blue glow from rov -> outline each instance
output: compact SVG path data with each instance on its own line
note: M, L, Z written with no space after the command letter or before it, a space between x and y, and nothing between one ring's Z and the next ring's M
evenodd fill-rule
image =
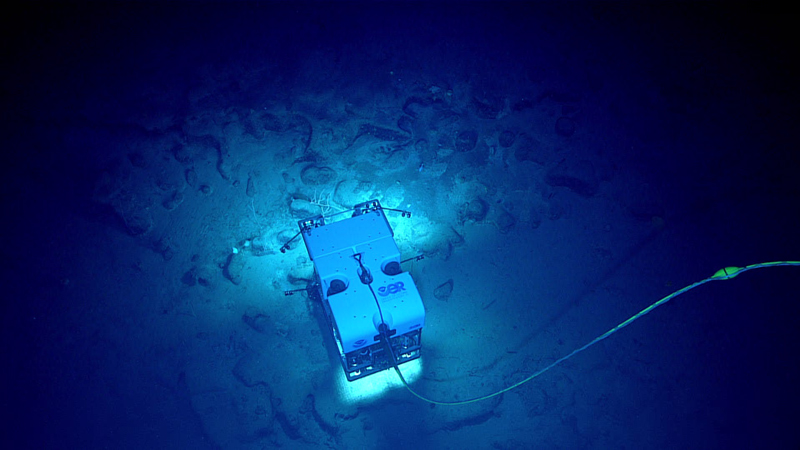
M361 405L370 403L381 398L390 392L400 389L405 389L402 383L393 370L384 370L363 378L352 381L348 381L343 371L337 370L335 375L338 395L342 402L353 405ZM423 371L423 357L403 364L400 369L406 379L410 384L419 379Z

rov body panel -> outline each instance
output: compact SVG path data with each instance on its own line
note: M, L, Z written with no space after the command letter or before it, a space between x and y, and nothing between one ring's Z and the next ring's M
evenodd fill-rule
M306 248L315 268L318 293L335 339L347 378L351 381L419 357L421 345L421 330L424 326L425 312L421 297L410 274L400 270L400 253L394 238L393 231L378 201L374 200L360 205L354 216L328 224L321 216L298 222ZM393 363L385 345L379 343L381 323L385 323L390 331L390 343L395 359ZM372 205L364 210L363 205Z

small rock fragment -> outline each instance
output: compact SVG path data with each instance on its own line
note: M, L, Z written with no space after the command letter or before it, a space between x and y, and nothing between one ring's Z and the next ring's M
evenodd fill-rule
M438 299L444 301L448 300L452 294L453 288L453 283L454 285L453 279L449 279L444 283L435 288L434 292L434 296Z

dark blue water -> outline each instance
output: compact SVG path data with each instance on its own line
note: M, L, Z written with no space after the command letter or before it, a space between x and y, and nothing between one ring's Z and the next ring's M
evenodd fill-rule
M401 366L417 393L443 403L479 397L515 384L678 289L708 277L722 267L800 259L797 135L798 112L797 55L789 16L756 14L744 6L717 3L327 2L146 3L93 4L33 3L3 17L2 122L2 316L4 448L91 449L193 448L588 448L798 448L798 267L767 267L693 289L562 364L505 394L463 406L432 405L411 395L390 371L347 384L321 306L302 292L286 298L283 290L306 288L315 276L304 246L295 240L285 254L277 250L296 233L298 220L376 198L385 206L413 211L412 218L389 215L403 258L424 254L425 260L403 264L417 284L427 311L421 360Z

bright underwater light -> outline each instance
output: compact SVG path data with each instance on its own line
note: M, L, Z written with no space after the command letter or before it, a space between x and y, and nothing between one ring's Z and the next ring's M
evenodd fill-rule
M376 400L381 398L389 392L398 388L405 388L402 382L392 369L387 369L369 376L352 381L348 381L345 373L337 370L336 379L337 391L342 402L349 404L356 404ZM406 380L411 383L419 378L422 372L422 360L420 358L407 362L399 366Z

